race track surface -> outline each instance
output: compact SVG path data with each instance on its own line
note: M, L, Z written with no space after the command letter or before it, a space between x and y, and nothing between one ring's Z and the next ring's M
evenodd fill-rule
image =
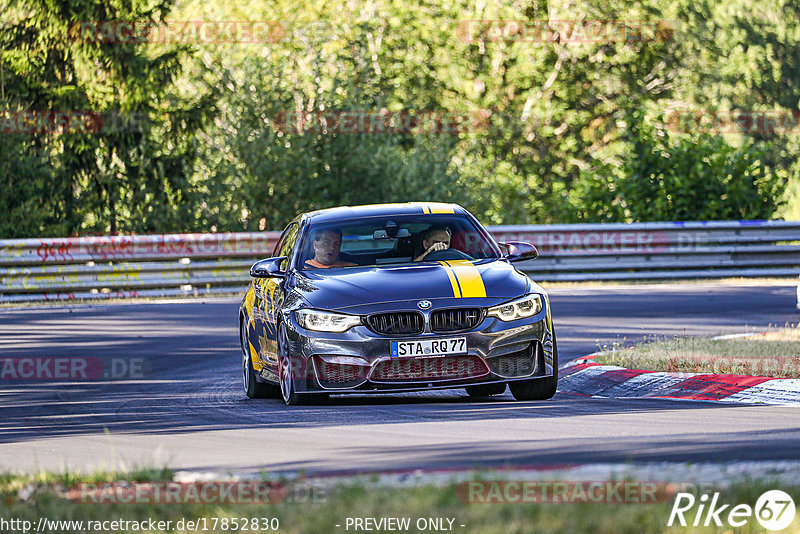
M0 380L0 471L157 467L167 465L175 469L245 472L271 471L320 473L455 468L484 466L527 467L613 462L720 462L800 459L800 409L774 406L734 406L707 402L595 399L562 394L547 402L514 402L510 395L479 401L469 400L463 390L384 396L334 397L328 407L286 407L278 400L246 400L240 388L240 357L236 326L236 298L163 302L110 304L0 310L0 357L86 357L95 362L116 360L141 363L143 376L130 380L100 380L89 382ZM647 336L731 333L800 321L795 305L795 286L698 284L607 286L554 289L550 294L562 362L596 351L599 343L632 342Z

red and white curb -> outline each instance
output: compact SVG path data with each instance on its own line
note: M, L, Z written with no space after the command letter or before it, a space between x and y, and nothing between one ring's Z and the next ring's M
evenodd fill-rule
M756 404L800 405L800 379L784 379L738 375L663 372L629 369L617 366L597 364L594 360L598 353L571 361L560 368L558 390L562 393L601 398L662 398Z

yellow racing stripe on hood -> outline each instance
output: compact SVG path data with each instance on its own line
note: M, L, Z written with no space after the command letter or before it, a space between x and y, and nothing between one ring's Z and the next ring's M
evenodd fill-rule
M438 262L443 266L447 274L451 284L453 292L455 298L461 298L461 292L458 281L452 268L444 261Z
M486 298L486 291L479 269L472 263L466 260L457 260L455 261L446 261L445 264L451 268L456 277L462 298Z

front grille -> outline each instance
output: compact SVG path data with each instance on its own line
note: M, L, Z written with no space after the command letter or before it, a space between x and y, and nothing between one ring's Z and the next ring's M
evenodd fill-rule
M431 313L430 320L431 330L435 332L448 332L466 330L471 329L477 326L481 320L482 312L480 308L461 308L457 309L450 309L438 310Z
M367 317L367 324L370 329L377 333L390 335L407 334L417 334L422 333L424 326L423 316L417 312L392 312L388 313L378 314Z
M354 387L364 382L368 371L370 367L365 366L344 364L326 362L321 358L315 355L314 363L320 385L326 388L339 388Z
M382 361L375 365L373 372L370 376L370 380L379 382L448 380L474 378L487 375L489 371L483 359L474 355L434 358L428 357L395 359Z
M532 375L535 369L535 359L539 354L540 342L536 341L522 350L500 356L487 358L487 361L493 373L507 378L528 376Z

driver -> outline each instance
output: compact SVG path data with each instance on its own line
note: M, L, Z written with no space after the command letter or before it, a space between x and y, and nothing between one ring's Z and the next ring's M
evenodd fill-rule
M423 261L426 256L432 252L446 250L450 248L451 237L452 235L450 229L446 226L430 226L423 234L423 238L422 243L424 252L413 260L416 261Z
M328 229L317 233L313 242L313 246L315 255L313 259L306 260L304 264L308 267L319 268L346 267L355 266L355 263L345 262L339 260L339 255L342 239L342 234L340 230L336 229Z

